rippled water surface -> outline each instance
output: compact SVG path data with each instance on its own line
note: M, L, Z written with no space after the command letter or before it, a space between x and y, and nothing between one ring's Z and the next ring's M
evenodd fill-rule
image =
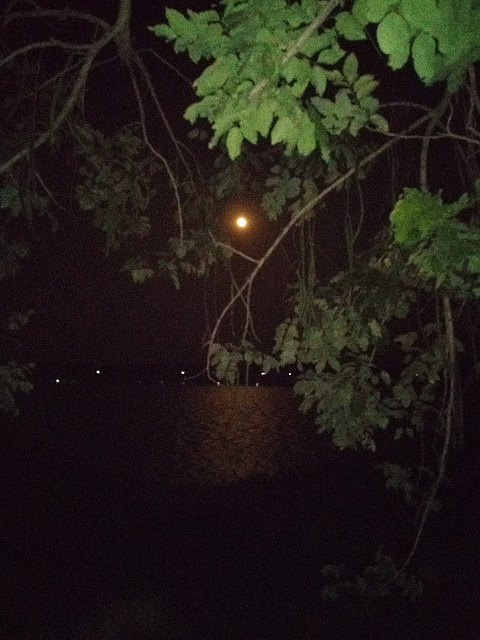
M462 602L451 613L440 599L426 618L430 626L426 629L422 609L401 605L393 615L378 605L374 611L339 607L326 610L319 599L322 565L348 561L363 567L386 539L400 550L397 532L410 529L403 507L380 487L371 457L337 452L315 434L307 419L298 414L291 388L157 387L125 387L65 387L39 391L27 404L18 422L8 424L1 436L6 461L2 473L4 551L2 555L2 589L5 611L0 637L9 640L122 640L198 639L251 640L313 638L446 638L445 629L451 627L462 639L477 638L470 612ZM448 538L438 523L438 554ZM385 635L373 635L374 620L380 621Z

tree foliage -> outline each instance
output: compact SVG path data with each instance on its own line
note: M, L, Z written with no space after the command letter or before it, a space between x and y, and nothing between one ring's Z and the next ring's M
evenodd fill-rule
M217 376L230 384L238 380L239 367L252 360L265 370L295 365L300 373L295 388L304 411L314 410L319 430L328 432L339 447L364 447L375 451L380 433L421 442L426 438L441 444L433 472L420 473L415 489L409 473L392 463L385 463L387 482L421 504L420 528L407 563L415 549L429 511L434 507L451 442L463 438L455 412L458 364L463 339L469 339L460 319L467 309L476 309L479 290L478 157L480 105L475 68L480 58L480 4L474 0L357 0L350 2L306 0L288 1L225 0L214 10L198 13L167 10L167 22L151 29L202 66L194 85L197 99L186 109L185 118L193 124L206 119L212 132L209 147L223 143L234 167L244 167L252 155L270 159L270 173L264 181L262 203L267 219L284 221L282 229L220 314L210 338L208 359ZM286 318L277 329L272 353L252 349L250 296L256 278L266 262L290 233L302 238L297 274ZM361 226L374 215L376 204L363 198L363 183L375 174L374 162L398 146L414 142L417 180L392 182L393 201L384 214L379 234L366 239ZM317 270L316 233L321 234L321 211L326 201L340 202L339 190L356 203L359 212L345 215L346 267L327 284ZM426 103L382 103L389 90L379 92L382 65L397 74L411 68L409 77ZM227 314L237 303L245 307L245 327L239 344L221 344L220 333ZM430 148L435 144L453 160L450 175L443 174ZM445 93L439 102L437 87L442 82ZM424 112L419 118L411 117L417 108ZM404 566L392 573L403 577ZM382 58L368 48L372 42Z
M362 447L373 451L390 436L394 443L432 441L433 454L415 473L388 460L383 467L387 483L420 509L419 534L434 504L452 442L462 440L461 422L455 415L459 361L465 340L478 340L465 331L464 315L478 311L480 284L478 160L480 105L476 74L480 55L480 6L477 0L222 0L214 9L198 12L167 9L165 22L149 28L199 67L191 103L184 114L196 139L208 138L218 157L211 184L197 172L161 108L161 97L142 56L130 40L131 0L119 0L118 15L112 25L88 13L43 9L27 2L28 11L16 11L12 2L3 15L2 26L48 19L55 25L55 37L32 36L28 42L7 42L0 61L0 71L10 89L1 100L2 144L0 167L0 276L13 275L35 237L35 230L47 220L53 228L72 207L104 232L106 253L127 246L130 254L123 266L138 283L165 273L179 287L181 274L207 275L221 263L232 274L232 296L216 317L208 338L207 369L213 377L230 384L238 383L241 372L255 365L265 373L287 366L298 370L295 388L304 411L311 411L318 426L341 448ZM266 219L277 229L275 238L259 257L252 257L230 245L217 226L218 201L241 192L258 195ZM254 297L255 282L273 253L293 236L295 240L285 271L293 273L284 320L278 325L269 350L256 339ZM133 124L101 129L85 115L89 84L100 66L113 63L108 53L111 44L135 108ZM338 212L336 223L344 230L344 244L328 249L343 256L343 266L330 280L324 276L319 248L326 227L324 211ZM415 594L419 586L383 555L370 571ZM13 359L0 373L8 404L13 390L25 387L24 372ZM55 189L55 162L70 166L68 195ZM236 335L227 335L227 320L239 306L244 320ZM74 28L64 39L64 22L82 24L87 39L79 42ZM420 101L396 99L400 79ZM52 49L59 54L46 68L37 54ZM250 270L241 283L235 273L238 260ZM389 185L380 169L388 162L393 167ZM155 195L153 183L165 182L165 193ZM160 227L161 243L154 243L148 235ZM353 582L344 576L344 587L351 589ZM169 209L168 219L154 212Z
M144 239L150 234L152 209L164 207L172 212L171 219L161 221L166 230L163 247L144 247L141 254L126 261L124 266L138 282L149 278L162 268L174 278L179 278L167 236L175 234L183 245L183 211L179 188L179 170L172 168L174 159L182 169L182 180L191 183L191 169L163 111L159 98L162 86L153 84L146 52L139 52L131 42L131 0L119 0L117 15L111 23L93 14L69 8L57 9L27 1L9 3L1 12L1 30L0 73L4 90L0 98L0 279L18 277L23 261L61 225L73 217L85 219L104 233L106 254L127 247L134 253L135 242ZM9 357L15 341L17 355L21 353L20 340L13 340L7 327L1 341L0 391L5 399L3 406L16 413L12 392L31 388L26 379L30 366ZM102 125L98 106L112 99L102 93L108 73L116 74L125 90L110 111L107 124ZM151 126L152 113L163 123L166 134L160 144ZM0 322L10 327L8 309ZM125 113L121 113L122 97L129 106ZM165 184L160 194L154 187L154 183Z

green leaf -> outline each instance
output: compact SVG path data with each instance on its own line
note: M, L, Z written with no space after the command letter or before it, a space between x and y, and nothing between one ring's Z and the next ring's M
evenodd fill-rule
M384 117L379 114L372 114L369 118L369 122L379 131L384 133L388 133L389 129L389 123Z
M300 53L312 58L316 53L332 45L335 39L335 35L333 30L327 30L322 33L310 36L307 40L300 48Z
M206 10L199 13L189 12L192 18L196 20L201 23L207 23L218 22L220 18L218 12L214 10Z
M297 144L299 153L302 155L307 156L315 149L316 145L315 126L313 122L306 115L302 120L300 127Z
M255 112L256 113L255 120L256 125L257 129L261 136L266 137L268 134L273 121L275 108L275 102L269 99L261 100Z
M217 58L213 64L206 68L200 76L194 83L194 86L198 95L203 96L213 93L222 87L230 77L235 76L238 65L238 59L233 55L221 56Z
M309 81L311 76L311 71L310 64L306 59L293 58L282 70L282 74L288 82L292 82L294 80L301 82Z
M163 37L168 40L173 40L177 37L175 33L171 27L165 24L158 25L154 25L147 28L154 33L157 37Z
M327 130L323 124L322 119L317 110L316 110L310 103L307 108L308 113L315 127L315 135L317 143L320 148L324 162L328 163L330 159L330 155L331 151L330 146L330 139Z
M410 387L403 386L399 384L393 387L393 395L396 400L400 402L400 403L404 408L408 408L416 397L415 391Z
M422 81L428 84L433 79L436 74L438 69L436 51L436 43L433 37L425 33L419 33L413 41L412 50L412 56L415 70Z
M326 89L327 83L327 78L324 68L316 64L311 70L311 81L319 97L323 95Z
M411 25L414 30L421 30L432 35L438 34L442 31L441 17L438 5L436 0L402 0L401 7L401 12L405 19ZM462 0L449 0L449 4L457 3Z
M142 284L142 283L154 276L154 270L150 268L144 267L133 268L130 272L133 280L136 283Z
M403 350L407 351L411 350L414 344L417 340L419 336L417 332L413 331L408 333L399 335L393 340L400 344Z
M291 199L299 197L300 192L301 182L300 178L296 177L292 177L287 183L286 188L286 196Z
M424 193L416 189L406 188L401 197L397 202L390 216L394 231L394 236L397 243L406 247L411 247L423 239L444 221L461 211L467 206L468 198L461 197L458 201L451 204L444 204L439 194Z
M346 57L343 66L343 73L346 78L350 84L353 84L357 78L358 72L358 61L356 56L353 52Z
M364 28L354 15L345 11L336 15L336 28L340 35L344 37L345 39L353 41L365 40L366 38Z
M242 132L239 127L232 127L229 132L227 136L226 143L227 148L230 159L233 160L239 156L241 151L241 147L244 137Z
M276 359L271 356L267 355L266 354L263 358L262 369L263 373L267 373L273 369L278 369L279 363Z
M256 144L258 139L258 130L256 120L256 112L252 104L250 108L246 109L243 113L240 119L240 128L243 135L246 140L253 144Z
M391 384L391 378L388 372L387 372L383 370L380 373L380 377L384 384L388 385L389 387Z
M279 118L273 128L271 135L271 143L274 145L278 143L295 144L297 140L298 134L297 130L292 120L287 115Z
M352 14L355 18L361 25L366 26L370 21L368 16L368 12L369 6L371 0L355 0L354 4L352 8Z
M367 96L360 99L359 102L360 107L365 111L370 114L372 114L376 112L379 106L379 100L371 96Z
M379 23L385 16L389 10L392 5L398 4L398 0L368 0L367 4L367 9L366 14L369 21L373 23ZM421 3L424 0L420 0Z
M191 104L186 110L184 114L184 118L190 122L192 124L196 121L199 116L199 107L200 103L196 101L196 103Z
M258 31L255 37L255 42L258 43L270 45L275 42L275 38L271 31L269 29L263 28Z
M183 14L174 9L166 9L166 16L170 26L177 36L179 36L186 41L194 41L197 36L197 28L193 21L189 20L183 16Z
M477 274L480 273L480 254L474 254L468 257L467 270L471 273Z
M322 64L333 65L335 64L344 56L345 52L339 47L337 43L335 43L330 48L322 50L317 57L317 61Z
M353 89L355 92L357 99L360 100L365 97L370 95L373 90L378 86L378 81L375 80L374 75L366 74L361 76L354 82Z
M410 46L411 32L409 26L403 17L396 13L388 13L378 26L377 31L377 41L382 51L389 56L389 65L394 70L402 68L408 60L410 52Z
M320 98L314 97L311 101L315 107L322 115L327 116L332 116L335 112L335 103L328 99L324 98Z
M350 100L349 92L344 89L340 89L337 93L335 97L335 112L338 118L346 118L351 116L353 106L354 106Z
M382 337L382 331L381 327L378 322L374 317L373 319L369 321L368 325L371 331L373 337L380 338Z

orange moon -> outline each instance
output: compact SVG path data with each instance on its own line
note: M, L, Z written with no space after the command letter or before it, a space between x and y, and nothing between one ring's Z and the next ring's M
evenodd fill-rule
M239 227L243 228L247 226L247 221L245 217L239 217L236 219L236 223Z

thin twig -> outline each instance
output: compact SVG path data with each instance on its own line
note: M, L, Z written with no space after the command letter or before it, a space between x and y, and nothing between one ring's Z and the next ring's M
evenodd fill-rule
M241 257L246 260L256 264L258 263L258 259L253 258L250 256L242 252L227 244L217 240L210 231L210 236L212 240L215 245L233 253Z
M193 82L186 76L182 73L173 65L151 48L144 48L136 50L138 54L144 53L148 53L152 55L158 59L163 65L169 68L174 72L185 82L193 89Z
M43 41L32 43L14 51L0 60L0 68L10 63L17 57L25 54L33 50L50 48L54 47L59 48L67 48L64 43L54 40L50 40L46 41ZM92 45L77 45L81 47L82 53ZM71 45L68 50L71 50L75 45Z
M432 132L435 126L440 119L451 100L451 95L446 91L443 98L433 112L433 116L427 125L424 139L423 140L420 157L420 186L423 191L427 191L428 187L427 166L427 162L430 138Z
M136 53L134 56L134 60L141 72L155 106L164 126L171 140L175 147L176 151L186 170L189 176L190 181L195 189L195 181L192 174L190 166L186 160L181 149L179 142L177 139L161 105L149 74L146 69L140 57Z
M430 135L413 134L411 135L392 132L383 131L367 126L366 129L374 133L388 137L395 137L407 140L416 140L414 139L432 141L446 138L460 141L480 146L480 142L470 137L449 132L449 133Z
M477 87L477 83L474 65L471 65L468 71L470 83L469 89L472 100L472 102L475 106L478 114L480 115L480 98L478 94Z
M140 124L145 143L152 153L163 165L166 171L174 191L177 213L179 232L180 246L183 246L184 238L184 231L183 216L181 200L177 181L167 160L154 146L151 142L147 131L146 122L145 111L137 80L132 69L130 67L130 76L139 111L140 120Z
M34 150L46 143L56 132L68 117L78 100L88 78L93 62L103 48L120 34L127 27L130 13L131 0L120 0L118 15L115 23L103 36L93 43L85 56L85 59L70 93L68 96L62 109L57 117L48 129L38 136L32 144L25 147L15 154L0 166L0 175L8 170L19 161L26 157Z
M411 561L417 549L425 527L427 519L430 513L446 471L446 462L450 446L453 428L453 424L455 407L455 372L456 354L453 318L450 299L448 296L443 296L443 312L445 327L447 346L447 354L448 370L446 371L447 391L447 400L445 413L444 434L444 441L440 458L437 475L424 508L414 541L408 555L403 564L389 583L393 582L396 578L403 573Z
M29 18L37 19L50 18L52 17L62 21L69 19L76 19L86 21L101 27L104 31L108 31L112 28L111 24L96 16L88 13L76 11L66 8L60 10L50 9L44 9L39 7L34 11L21 11L8 13L5 17L3 21L5 25L14 20Z

